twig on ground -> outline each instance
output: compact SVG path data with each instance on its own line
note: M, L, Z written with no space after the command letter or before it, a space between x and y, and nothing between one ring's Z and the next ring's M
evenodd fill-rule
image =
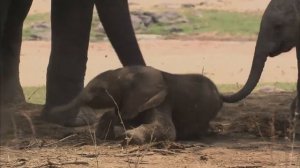
M17 125L14 117L13 114L10 114L10 117L12 125L14 130L14 134L15 138L18 138L17 129Z
M77 134L72 134L59 140L55 142L48 144L44 145L44 147L46 147L54 145L64 141L70 138L77 136Z
M113 156L120 157L129 157L127 156L134 157L140 157L144 154L142 153L132 153L124 154L120 153L122 154L116 154ZM144 155L150 156L148 155L153 155L156 153L154 152L145 152Z
M89 164L88 162L80 161L67 162L59 163L55 163L48 160L47 163L39 166L33 167L35 168L50 167L58 166L71 165L83 165L88 166Z
M109 124L108 128L106 132L104 140L106 140L111 126L112 122L111 120L109 123Z
M130 159L126 161L127 163L132 164L136 164L136 162ZM149 162L143 161L139 164L149 164L147 163Z
M260 136L264 142L266 142L265 137L263 135L258 122L254 119L256 118L254 117L252 118L256 128L257 128L257 130ZM257 114L259 113L255 112L256 115L259 115Z
M72 146L75 147L80 147L84 145L88 145L87 144L86 142L82 142L78 143Z
M82 153L84 154L77 154L80 156L88 158L95 158L99 156L99 154L86 154Z
M163 155L174 155L177 153L166 149L152 149L151 151L159 153Z
M39 88L35 89L30 95L27 99L27 101L31 100L32 96L34 96L37 92L38 91L40 90L40 86Z
M113 97L109 92L108 90L105 90L107 95L109 96L115 105L117 112L119 118L123 128L125 132L127 131L124 123L122 117L120 113L120 111L119 107L117 103ZM126 138L129 138L127 136L126 134Z
M36 133L34 125L31 118L27 113L23 111L24 112L19 113L26 118L30 126L32 133L33 137L37 136L36 135Z
M126 145L127 147L128 145L129 140L128 142L128 140L129 138L126 133L126 131L127 131L121 115L119 107L116 101L112 95L110 94L108 90L105 90L107 95L109 96L115 105L115 107L117 111L117 113L121 123L125 133L126 138L125 136L125 138L127 142ZM129 155L127 158L128 164L129 167L131 168ZM125 152L128 153L127 149L125 146Z
M137 147L132 149L127 152L130 153L131 153L139 151L143 151L157 145L161 143L162 142L153 142L147 145Z
M144 152L142 152L140 157L137 157L137 160L135 166L136 168L141 164L144 157L145 157L146 151L147 153L150 149L151 145L153 142L153 138L154 132L156 128L155 127L152 131L150 140L149 144L146 144L146 148L145 148Z
M237 166L228 166L226 167L235 168L260 168L264 166L258 165L239 165Z
M293 116L291 123L293 124L291 124L292 126L292 142L291 146L290 161L290 167L292 164L293 157L294 153L295 143L296 136L296 132L297 118L299 114L298 112L299 106L298 101L299 103L298 99L298 95L297 98L296 103L295 107L296 106Z
M98 157L95 157L96 161L97 168L99 167L99 161L98 156L100 155L97 149L97 140L95 131L93 131L92 132L91 127L89 123L88 124L89 133L94 145L95 155Z

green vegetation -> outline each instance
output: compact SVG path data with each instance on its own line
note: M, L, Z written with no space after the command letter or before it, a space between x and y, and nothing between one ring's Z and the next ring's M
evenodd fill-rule
M216 38L231 37L235 39L244 38L250 38L255 37L258 31L261 18L261 13L243 13L223 11L211 10L206 10L187 9L183 10L175 11L185 17L187 21L186 23L172 24L168 24L156 23L138 30L136 30L136 34L154 34L166 36L179 35L177 34L184 35L209 35ZM39 36L43 37L43 33L50 33L50 27L42 29L37 28L33 28L33 25L44 23L50 24L50 16L49 12L44 14L36 14L28 16L25 22L24 27L24 31L23 36L25 40L31 40ZM101 40L106 37L103 31L101 32L99 29L99 21L98 17L95 12L93 19L91 31L91 41L97 41ZM178 31L171 31L172 27L180 30Z
M46 91L46 87L44 86L40 86L42 87L24 87L23 90L27 102L38 104L43 104L45 103Z
M291 83L278 82L274 83L259 83L255 89L254 88L254 92L264 87L268 87L276 89L279 89L284 91L291 92L296 91L296 83ZM220 92L224 93L229 92L235 92L239 90L239 89L243 87L243 85L237 84L217 84L217 86Z
M187 16L188 16L189 20L191 20L191 27L186 26L188 31L186 32L192 32L190 33L199 32L216 32L217 34L224 35L254 35L258 32L260 21L261 16L256 14L246 13L227 12L223 11L203 11L202 17L197 16L192 13L188 12Z
M42 87L25 87L23 88L26 99L28 102L38 104L44 104L45 102L46 90L45 86L40 86ZM261 88L267 86L273 87L277 89L280 89L284 91L288 91L291 92L296 90L296 83L264 83L258 85L255 90L256 91ZM235 92L239 90L242 86L241 85L229 84L217 84L217 86L221 93Z
M42 30L32 28L32 26L36 24L47 23L49 26L50 24L50 13L41 13L43 14L38 14L30 15L25 19L23 27L23 39L28 40L32 40L33 38L33 36L43 33L50 33L50 27L46 29L40 29Z
M188 22L186 23L182 23L176 26L178 28L182 30L182 33L189 35L194 34L212 34L215 36L222 36L247 37L256 36L257 32L258 32L261 18L261 14L247 13L230 12L226 11L208 10L189 10L180 12L187 18ZM168 25L163 25L158 24L148 27L147 33L164 35L168 35L171 33L167 29Z

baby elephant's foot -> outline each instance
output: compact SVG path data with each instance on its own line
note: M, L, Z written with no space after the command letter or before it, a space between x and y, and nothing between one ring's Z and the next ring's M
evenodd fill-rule
M138 144L136 145L154 142L159 141L164 141L168 140L170 141L174 141L176 137L176 133L175 129L173 125L164 125L150 124L146 124L130 130L127 130L125 133L126 137L122 144L124 145L133 144Z
M125 145L138 145L142 144L147 143L148 139L145 134L146 128L142 126L138 127L134 129L128 130L125 132L125 136L126 136L122 144Z

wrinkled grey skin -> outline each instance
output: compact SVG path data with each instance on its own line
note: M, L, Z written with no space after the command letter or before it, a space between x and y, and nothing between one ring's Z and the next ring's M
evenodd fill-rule
M197 138L206 132L209 126L210 120L214 118L222 106L222 100L216 86L207 78L201 75L194 74L176 75L160 71L150 67L138 66L132 66L104 72L100 74L88 83L82 92L70 103L52 110L50 119L61 124L63 124L73 119L68 117L78 113L79 109L83 107L88 107L94 110L104 108L114 107L116 111L105 113L99 120L96 133L98 138L114 139L121 136L114 133L116 128L122 126L118 115L119 113L127 130L125 133L130 139L129 143L138 144L146 143L152 141L169 140L173 140L177 139L182 140L193 139ZM124 138L124 134L120 137Z
M251 93L257 84L259 80L268 56L273 57L277 56L282 53L290 50L295 46L297 51L298 69L298 82L297 86L298 94L299 96L300 88L299 75L300 45L300 37L299 33L300 25L300 0L272 0L269 4L263 15L257 41L254 55L251 70L247 81L243 88L238 92L232 95L227 96L223 96L224 101L233 103L238 101L244 98ZM295 111L296 105L292 105L293 111ZM298 101L296 98L294 102Z

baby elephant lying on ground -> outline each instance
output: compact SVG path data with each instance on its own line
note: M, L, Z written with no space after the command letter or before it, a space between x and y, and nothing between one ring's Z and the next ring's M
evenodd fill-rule
M98 138L104 138L113 139L118 137L114 128L121 125L121 118L127 131L122 133L130 138L132 143L140 144L156 140L173 140L177 139L182 140L193 139L197 138L206 132L209 126L209 122L214 118L222 106L223 101L215 85L207 78L201 75L194 74L176 75L160 71L151 67L137 66L132 66L104 72L100 74L88 83L84 90L69 104L55 109L50 113L51 120L62 123L72 118L77 115L80 107L87 107L95 109L115 107L115 112L111 112L106 113L101 117L97 127L96 134Z

